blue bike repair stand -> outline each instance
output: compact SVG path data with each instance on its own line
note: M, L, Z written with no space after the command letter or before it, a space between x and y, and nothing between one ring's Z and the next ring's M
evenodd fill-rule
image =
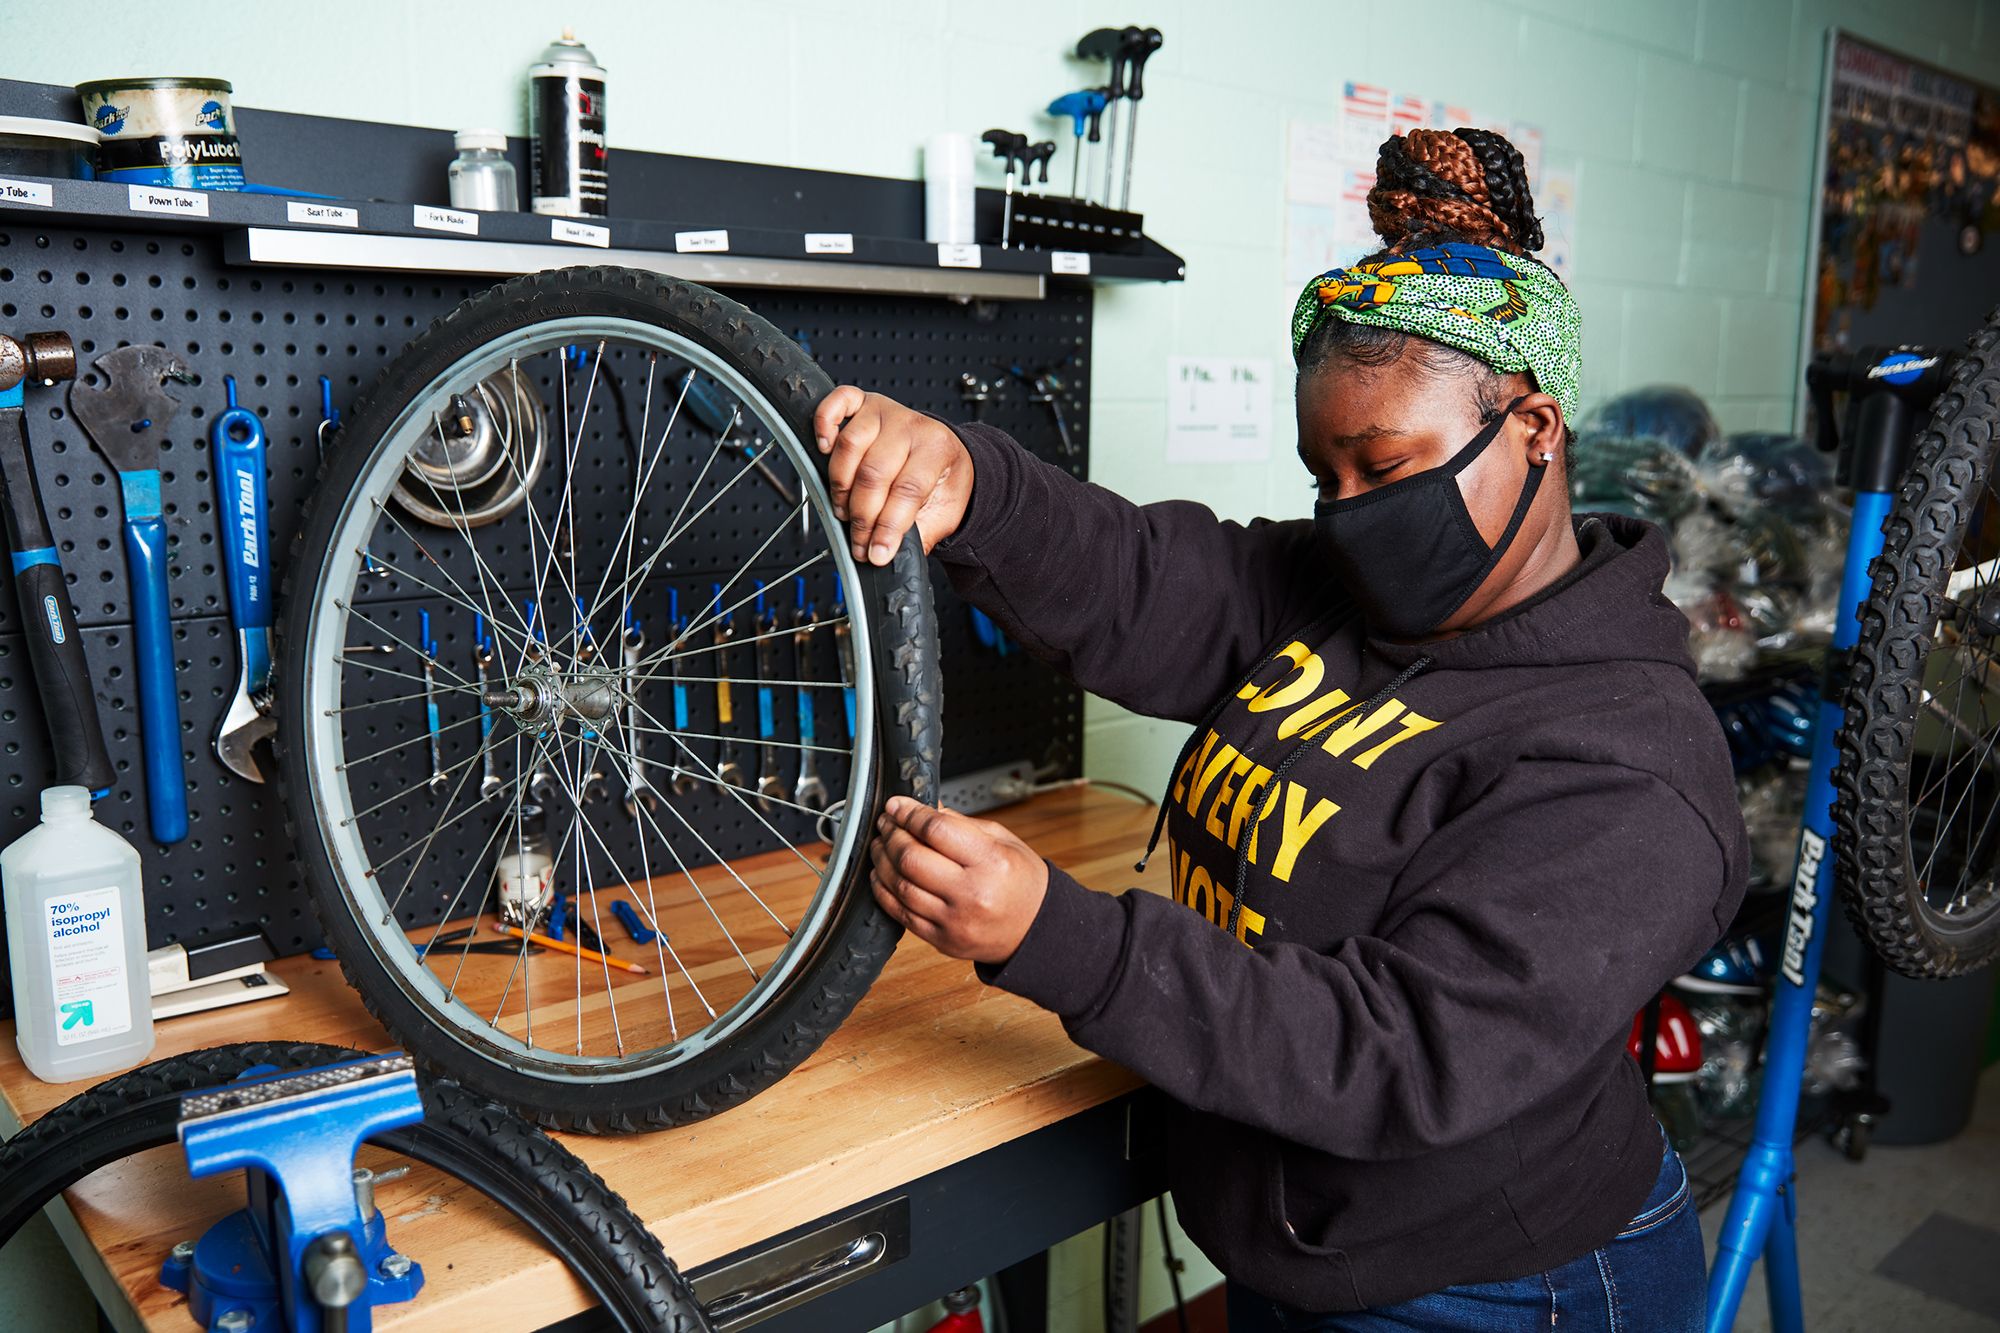
M1791 900L1765 1051L1764 1075L1751 1146L1742 1165L1709 1278L1707 1333L1726 1333L1733 1327L1751 1269L1760 1257L1764 1259L1773 1333L1802 1333L1804 1325L1796 1233L1797 1209L1793 1147L1830 902L1838 891L1833 854L1833 775L1849 658L1859 638L1859 610L1871 591L1870 565L1883 548L1883 529L1915 435L1947 375L1950 355L1926 349L1867 349L1849 356L1815 362L1809 372L1822 449L1841 448L1838 481L1856 489L1833 637L1823 677ZM1845 444L1834 427L1833 393L1850 393Z
M234 1084L183 1098L179 1134L192 1177L244 1168L248 1206L216 1223L197 1241L178 1245L161 1268L161 1284L187 1294L193 1319L212 1333L368 1333L372 1307L411 1300L424 1284L421 1267L388 1245L385 1220L373 1204L372 1177L355 1169L355 1150L370 1136L422 1120L424 1108L408 1055L374 1056L270 1078L255 1070Z

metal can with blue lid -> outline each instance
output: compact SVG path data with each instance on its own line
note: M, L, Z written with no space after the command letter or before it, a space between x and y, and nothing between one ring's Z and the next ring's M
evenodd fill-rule
M241 155L230 99L233 86L225 80L189 76L95 80L77 85L86 123L103 135L97 153L99 179L140 184L210 190L242 190L244 183Z

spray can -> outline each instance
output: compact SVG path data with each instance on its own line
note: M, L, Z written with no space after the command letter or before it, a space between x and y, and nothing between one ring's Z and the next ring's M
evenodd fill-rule
M529 119L531 146L531 200L534 213L567 216L603 216L607 212L608 186L605 117L606 70L597 64L594 55L565 28L560 39L550 44L529 70Z

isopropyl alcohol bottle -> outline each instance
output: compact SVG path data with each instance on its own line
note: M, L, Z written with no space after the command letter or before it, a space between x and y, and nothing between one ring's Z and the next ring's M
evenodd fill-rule
M56 786L41 792L41 823L0 852L0 863L18 1050L28 1070L43 1081L60 1083L101 1076L144 1061L154 1046L139 854L120 835L93 821L89 791L82 786Z

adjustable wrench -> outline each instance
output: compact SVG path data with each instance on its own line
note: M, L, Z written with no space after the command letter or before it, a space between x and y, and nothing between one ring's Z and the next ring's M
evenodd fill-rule
M271 669L270 644L272 593L268 563L265 436L259 415L238 405L234 376L224 376L226 410L217 417L211 429L211 450L223 529L223 556L231 617L238 641L239 671L235 691L218 725L214 743L219 760L231 771L251 783L265 781L253 749L276 730L267 708Z
M181 403L164 390L167 379L190 380L186 367L163 347L133 344L102 355L93 364L103 383L71 385L70 410L120 477L124 510L124 541L132 592L141 725L150 827L154 841L169 845L185 838L188 831L187 786L181 742L181 719L169 614L167 531L161 497L160 446Z
M480 735L482 774L479 790L479 800L485 801L497 793L502 784L497 774L495 756L491 742L493 724L491 706L486 697L490 684L490 672L495 660L495 644L488 632L482 613L476 611L473 656L480 698Z
M735 745L723 729L733 724L732 688L728 668L728 645L734 638L733 613L726 613L717 621L714 632L716 667L716 689L718 720L719 748L716 776L720 782L747 790L746 775L735 754ZM720 584L714 584L716 603L720 603L722 588Z
M798 684L796 688L799 734L801 743L800 776L794 795L797 803L815 811L825 809L828 802L827 788L817 773L815 706L809 682L812 656L812 632L818 621L816 607L806 601L804 577L799 576L796 585L797 606L795 611L793 640Z
M766 610L762 580L757 583L756 608L757 650L756 655L759 738L765 743L760 748L757 788L760 803L766 811L774 809L774 803L787 802L790 795L780 775L775 720L775 682L780 679L777 662L780 643L778 619L775 611Z
M637 677L645 641L641 622L628 608L621 642L627 702L622 712L626 733L627 764L625 806L628 815L636 819L641 804L649 811L657 808L657 798L647 776L641 754L641 735L638 722Z
M81 785L98 797L108 792L115 774L105 749L89 671L58 553L38 489L25 427L24 386L29 379L48 384L75 378L74 346L66 333L32 333L18 340L0 334L0 497L29 657L53 748L55 785Z

